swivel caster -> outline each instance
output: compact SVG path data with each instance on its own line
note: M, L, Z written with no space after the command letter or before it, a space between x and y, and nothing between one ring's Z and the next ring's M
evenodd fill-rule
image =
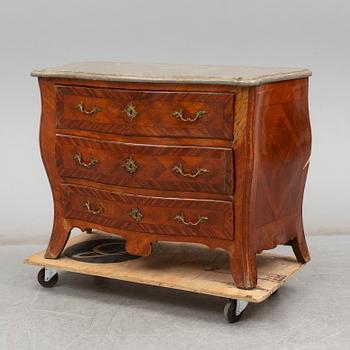
M85 229L83 232L85 232L87 234L92 234L93 232L94 231L90 228Z
M50 288L56 285L57 282L59 277L57 272L53 269L49 269L44 267L38 273L37 278L40 285L46 288Z
M248 302L239 300L231 299L229 299L226 304L224 308L224 315L226 319L229 323L234 323L239 321L241 316L243 313L248 304Z

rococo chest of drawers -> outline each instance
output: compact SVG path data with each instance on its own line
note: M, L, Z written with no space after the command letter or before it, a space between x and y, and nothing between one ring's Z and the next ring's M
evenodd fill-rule
M45 258L57 259L63 250L71 230L76 227L85 231L94 228L126 238L126 250L133 255L150 255L153 242L164 241L199 243L212 247L227 250L234 282L239 288L250 289L255 287L257 281L256 254L281 244L291 245L298 260L304 263L310 260L302 225L302 200L310 156L311 136L308 109L308 77L312 74L306 69L172 65L88 62L35 71L31 74L39 78L42 101L42 114L40 132L40 142L42 157L50 183L54 200L54 223Z

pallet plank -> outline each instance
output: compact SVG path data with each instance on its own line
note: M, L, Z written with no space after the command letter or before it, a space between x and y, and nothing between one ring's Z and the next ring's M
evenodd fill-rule
M37 265L72 272L138 283L175 289L233 299L238 299L255 303L259 303L265 300L286 282L285 281L303 266L292 257L266 253L257 255L258 271L258 283L256 288L252 290L245 290L239 289L235 286L230 272L228 256L223 250L213 250L199 244L190 244L166 242L161 242L154 245L151 256L149 256L117 263L88 263L74 260L63 255L58 259L44 259L44 250L25 258L24 262L31 265ZM83 241L110 238L115 240L116 236L108 235L101 233L82 234L69 240L67 247Z

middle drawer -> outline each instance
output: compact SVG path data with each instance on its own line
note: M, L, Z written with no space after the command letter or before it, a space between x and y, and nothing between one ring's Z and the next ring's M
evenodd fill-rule
M229 195L233 195L233 167L232 150L225 148L215 148L183 146L152 145L103 141L80 137L57 135L56 152L56 160L58 171L61 177L76 178L112 185L136 188L190 192L217 193Z

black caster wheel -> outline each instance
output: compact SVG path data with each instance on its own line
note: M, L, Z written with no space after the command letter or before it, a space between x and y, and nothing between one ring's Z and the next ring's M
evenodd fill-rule
M235 323L239 321L242 315L244 310L248 304L248 302L237 300L233 300L229 299L226 304L224 308L224 315L226 320L230 323Z
M57 272L53 274L51 278L47 280L46 278L45 280L45 268L42 268L38 273L37 278L40 285L46 288L50 288L55 286L57 282L59 277Z
M85 229L84 232L88 234L92 234L93 232L91 228L87 228L89 229Z

